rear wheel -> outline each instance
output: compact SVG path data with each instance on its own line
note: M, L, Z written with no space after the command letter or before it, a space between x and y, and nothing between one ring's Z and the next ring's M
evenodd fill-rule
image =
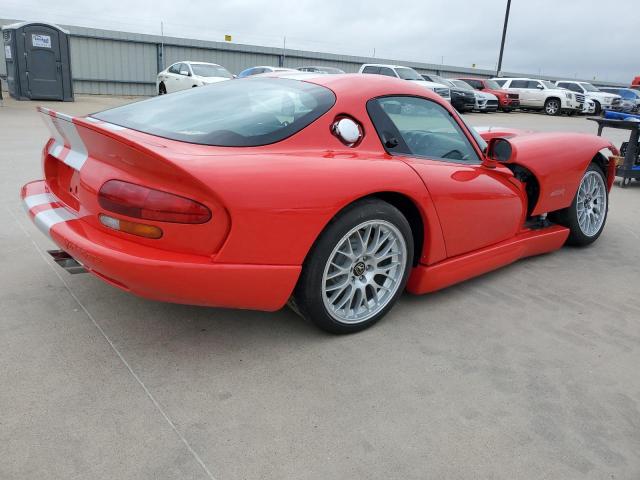
M502 111L505 113L509 113L513 110L510 108L502 108Z
M551 99L546 100L544 107L545 113L548 115L554 116L558 115L561 111L561 105L559 100L554 98L549 98Z
M159 84L158 95L163 95L167 93L166 88L166 87L163 82Z
M608 193L604 174L598 166L592 163L584 174L575 197L570 207L550 215L551 220L569 228L570 232L567 243L571 245L582 246L593 243L600 235L605 226L608 210Z
M332 333L350 333L360 331L374 324L390 310L404 289L410 271L413 254L413 239L409 223L399 210L384 201L368 199L354 203L334 218L321 235L306 260L293 297L293 306L296 311L322 329Z

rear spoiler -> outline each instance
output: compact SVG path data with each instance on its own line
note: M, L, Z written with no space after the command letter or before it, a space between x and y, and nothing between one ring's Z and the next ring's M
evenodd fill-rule
M48 153L52 156L56 158L78 171L82 168L88 157L88 152L85 144L80 136L71 116L42 107L38 107L38 111L42 114L44 122L50 131L52 140L48 148Z

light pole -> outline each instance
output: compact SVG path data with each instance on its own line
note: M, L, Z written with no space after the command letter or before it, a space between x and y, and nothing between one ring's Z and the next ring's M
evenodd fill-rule
M506 36L508 22L510 10L511 0L507 0L507 4L506 9L503 30L501 44L498 63L497 67L496 76L500 76L500 74L502 67L502 63L504 47Z

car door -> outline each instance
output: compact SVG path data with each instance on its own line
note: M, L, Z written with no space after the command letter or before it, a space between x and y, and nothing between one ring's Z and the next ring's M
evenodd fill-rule
M430 195L438 215L446 245L447 255L451 257L473 251L511 238L520 230L526 214L526 195L509 169L501 165L491 169L483 166L478 144L469 137L470 132L447 110L436 102L421 97L405 96L389 96L370 100L366 106L379 136L388 153L401 159L413 168L422 179Z
M530 97L532 106L539 107L543 107L545 103L547 97L547 93L543 84L536 80L529 80L527 84L527 92Z
M179 90L178 85L179 87L180 75L179 75L181 63L177 63L170 66L167 70L165 82L165 86L168 94L169 93Z
M187 89L192 87L193 83L191 75L192 75L191 70L189 65L185 63L179 63L179 71L177 77L177 90L182 90Z

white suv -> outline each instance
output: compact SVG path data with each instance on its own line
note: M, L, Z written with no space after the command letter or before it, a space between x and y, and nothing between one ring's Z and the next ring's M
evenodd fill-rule
M578 97L575 93L559 87L548 81L526 78L494 78L502 87L518 93L520 100L520 107L528 109L536 109L543 110L548 115L558 115L563 112L565 112L571 115L582 111L584 100L583 94Z
M411 68L397 65L377 64L364 64L359 68L359 73L368 74L376 74L394 77L414 82L428 88L449 101L451 98L450 89L442 84L427 81L417 72Z
M619 110L621 106L621 96L614 94L600 91L598 88L587 82L573 81L559 81L555 83L558 86L583 95L588 99L594 100L595 106L595 113L598 114L603 110Z

